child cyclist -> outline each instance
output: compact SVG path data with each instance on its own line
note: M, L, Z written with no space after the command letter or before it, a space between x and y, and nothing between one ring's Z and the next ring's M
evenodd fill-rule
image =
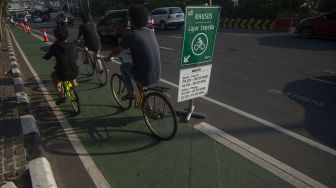
M56 63L54 67L55 71L52 72L51 77L55 88L57 92L59 97L56 102L57 106L58 105L65 102L65 98L62 94L61 87L61 81L71 81L73 86L77 86L76 79L78 75L79 71L77 64L77 57L78 59L77 51L77 47L72 43L66 41L69 34L67 28L63 27L57 27L54 31L54 35L57 40L54 44L51 45L47 53L42 58L48 60L52 57L55 57Z

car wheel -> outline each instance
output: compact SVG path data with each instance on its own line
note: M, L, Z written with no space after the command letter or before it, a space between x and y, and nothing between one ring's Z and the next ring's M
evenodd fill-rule
M160 30L165 30L166 29L166 25L164 21L161 21L160 24Z
M299 33L300 37L305 38L311 38L313 35L313 29L309 27L306 27L302 29L301 30Z

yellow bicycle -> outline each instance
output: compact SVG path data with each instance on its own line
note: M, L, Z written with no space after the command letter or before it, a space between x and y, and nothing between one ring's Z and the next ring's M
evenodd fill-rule
M174 109L168 99L170 97L167 92L169 88L159 86L151 85L143 87L138 83L136 83L140 93L136 95L134 101L134 107L142 110L144 119L147 126L152 133L157 138L161 140L168 140L173 138L176 133L177 129L177 118L176 113ZM111 76L110 85L112 91L113 97L122 109L131 109L133 99L122 100L122 97L126 95L128 92L121 75L116 73ZM122 61L122 57L118 60Z

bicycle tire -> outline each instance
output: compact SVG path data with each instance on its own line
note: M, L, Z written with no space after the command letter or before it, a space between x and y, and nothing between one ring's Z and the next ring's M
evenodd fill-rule
M90 76L93 75L94 71L93 64L93 62L90 56L87 51L83 50L82 57L82 62L85 68L85 69ZM85 61L86 57L87 55L87 59L90 61L86 62Z
M131 107L132 101L133 100L124 100L124 102L121 98L128 93L127 89L122 78L119 74L116 73L111 76L110 85L113 97L122 109L128 109Z
M102 70L101 73L98 69L98 66L96 66L96 75L98 80L102 86L105 86L107 84L107 80L108 74L106 66L104 62L102 60L101 62L102 66Z
M80 107L79 98L77 93L75 89L73 88L72 87L69 91L69 95L68 98L71 104L73 110L76 115L78 115L80 112Z
M175 135L177 131L177 118L176 113L168 99L162 94L158 92L150 92L152 93L145 94L142 106L143 115L147 126L154 136L160 140L168 140L172 139ZM167 111L165 113L165 107L167 107ZM149 105L150 107L146 106ZM159 122L153 122L158 121Z

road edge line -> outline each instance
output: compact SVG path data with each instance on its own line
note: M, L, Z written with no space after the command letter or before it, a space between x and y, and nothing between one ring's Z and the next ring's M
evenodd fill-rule
M194 125L194 128L202 132L218 142L229 148L235 152L236 152L242 156L258 165L268 171L280 178L296 187L312 187L327 188L327 186L311 178L295 169L280 161L259 150L236 138L228 134L205 122L201 122L201 123Z
M87 156L79 155L79 157L84 167L96 186L100 188L109 188L110 186L108 182L95 164L92 158L88 154ZM68 122L64 117L63 113L59 110L55 111L56 110L53 111L58 121L61 125L64 131L64 132L74 148L77 153L88 153L87 151L81 143L79 138L77 134L75 134L72 128ZM50 95L48 91L42 82L35 70L30 63L28 59L16 40L11 30L9 30L14 41L24 60L35 78L43 94L47 100L49 105L55 109L59 109ZM74 133L70 135L64 130L72 130L70 131ZM38 35L34 35L35 37Z

